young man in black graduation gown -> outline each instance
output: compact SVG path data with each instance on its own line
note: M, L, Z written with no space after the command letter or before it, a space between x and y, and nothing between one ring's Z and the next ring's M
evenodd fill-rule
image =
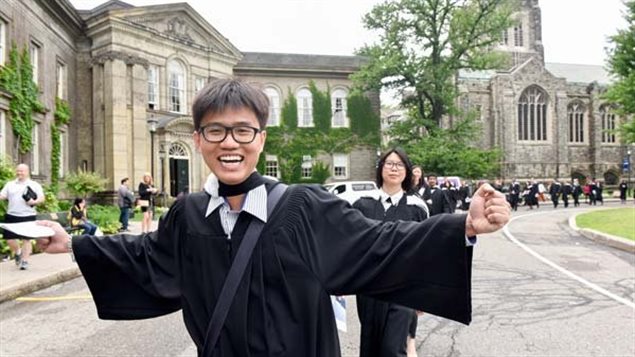
M443 215L421 222L384 223L368 219L348 204L315 185L298 185L289 187L269 217L265 207L268 193L276 183L265 179L254 171L266 138L265 127L269 108L267 98L261 90L236 79L221 79L207 85L197 96L193 105L194 131L193 139L205 162L214 174L205 185L205 191L184 196L161 218L158 231L143 235L81 236L71 237L55 222L41 222L55 230L54 236L38 240L42 250L50 253L73 252L94 298L100 319L135 319L159 316L182 309L185 324L201 355L209 321L225 278L250 220L260 220L266 222L227 315L218 342L208 356L252 356L327 357L341 354L329 295L363 294L390 301L465 323L471 319L470 282L472 247L466 247L465 237L499 230L509 219L509 209L503 197L487 186L475 194L468 215Z
M428 206L430 211L430 216L437 215L443 213L451 213L452 211L448 200L442 189L438 186L437 181L437 177L434 175L430 175L428 178L428 186L425 190L423 196L424 200Z

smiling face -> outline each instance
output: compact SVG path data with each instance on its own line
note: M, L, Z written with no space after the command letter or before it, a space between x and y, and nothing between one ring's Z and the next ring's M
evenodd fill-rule
M235 141L230 132L221 143L211 143L207 141L199 131L193 133L193 139L197 149L200 151L207 165L220 181L229 185L233 185L241 183L254 171L260 155L264 147L266 136L266 131L258 132L252 142L247 144L242 144ZM260 128L259 122L255 114L251 111L244 108L238 109L229 109L219 113L209 113L202 117L200 126L203 127L213 123L222 125L226 127L243 126L247 126L255 128Z

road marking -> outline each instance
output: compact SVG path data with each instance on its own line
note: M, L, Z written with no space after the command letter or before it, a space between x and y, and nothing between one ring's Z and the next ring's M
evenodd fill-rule
M35 302L54 301L77 300L92 300L92 295L80 295L78 296L69 296L47 297L22 297L16 298L16 301Z
M616 295L605 289L593 283L592 283L562 267L542 256L527 246L516 239L510 232L508 228L510 223L517 219L544 214L550 214L554 212L535 212L537 213L527 214L520 216L513 217L507 225L503 229L504 235L510 240L528 253L549 266L559 271L569 277L606 296L625 305L635 309L635 303L631 301Z

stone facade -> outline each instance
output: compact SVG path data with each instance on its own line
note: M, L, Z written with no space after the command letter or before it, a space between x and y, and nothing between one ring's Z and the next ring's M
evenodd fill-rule
M503 154L501 178L508 181L514 178L525 180L532 178L541 180L595 177L612 184L622 175L621 164L627 150L617 136L613 142L611 135L603 128L619 125L620 121L602 101L601 95L610 81L602 66L544 63L539 5L537 0L522 0L518 17L521 28L511 28L497 50L509 53L512 64L508 70L500 71L461 72L459 80L460 97L457 103L461 109L479 111L484 135L478 145L484 148L500 148ZM532 123L538 127L542 122L543 112L538 113L530 103L525 110L524 102L535 94L542 97L535 103L540 109L544 102L545 125L544 137L537 135L532 138ZM574 114L575 108L579 108L579 117ZM446 125L453 119L448 118Z
M35 117L39 124L37 154L18 158L15 152L7 112L10 95L0 92L0 107L6 127L2 134L2 150L14 160L40 164L35 177L46 183L50 169L50 131L56 95L56 66L58 62L65 66L63 98L68 99L73 114L69 128L64 128L63 173L80 168L98 172L108 179L107 191L114 193L122 177L130 177L135 188L145 172L151 172L158 187L173 196L184 189L199 190L208 174L208 169L195 150L191 139L193 128L190 109L197 90L212 79L233 76L241 77L264 88L268 86L278 89L283 100L289 89L296 91L307 86L312 79L320 89L339 88L347 92L351 84L347 76L359 68L361 58L351 56L290 55L241 52L186 3L181 3L136 7L117 0L111 0L91 10L77 10L66 0L8 0L0 10L0 18L6 31L5 43L14 42L20 46L31 43L39 46L39 77L41 99L48 111ZM349 154L350 179L371 179L376 148L358 148ZM373 96L372 100L378 105L378 96ZM8 50L5 45L2 50L6 57Z

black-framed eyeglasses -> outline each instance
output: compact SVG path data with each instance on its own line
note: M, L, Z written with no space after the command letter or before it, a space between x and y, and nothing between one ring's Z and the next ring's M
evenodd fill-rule
M386 161L384 164L384 168L391 169L401 170L405 169L405 164L402 162L398 162Z
M221 124L213 123L202 127L198 130L205 140L211 143L219 143L224 141L230 132L233 138L237 143L244 144L248 144L254 141L256 134L263 130L249 126L237 125L239 126L226 126Z

